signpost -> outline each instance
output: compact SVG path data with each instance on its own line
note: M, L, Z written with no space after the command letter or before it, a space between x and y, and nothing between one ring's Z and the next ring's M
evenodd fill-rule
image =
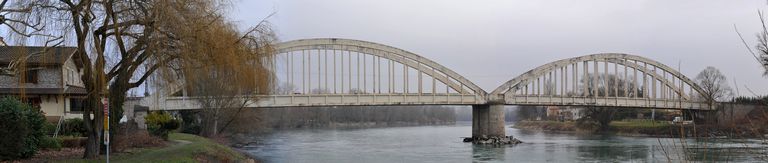
M109 152L110 148L109 141L109 113L108 100L107 98L103 98L102 100L103 108L104 120L103 118L104 124L104 132L103 130L104 143L106 147L106 162L109 163Z

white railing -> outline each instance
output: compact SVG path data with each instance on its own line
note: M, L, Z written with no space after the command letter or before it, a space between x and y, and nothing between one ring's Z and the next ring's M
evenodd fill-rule
M471 105L484 104L485 100L481 97L473 95L457 94L421 94L413 93L411 94L311 94L289 95L268 95L252 96L230 97L233 98L240 98L248 100L246 107L285 107L308 106L370 106L393 105ZM151 109L156 110L184 110L201 109L199 102L202 100L198 97L168 97L162 102L161 106Z

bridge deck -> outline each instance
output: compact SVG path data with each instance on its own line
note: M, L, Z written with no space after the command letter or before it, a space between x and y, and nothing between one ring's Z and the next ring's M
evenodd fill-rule
M509 96L505 98L506 104L511 105L531 105L548 106L552 105L557 106L586 106L609 107L649 108L676 109L708 110L710 109L709 104L702 102L693 102L682 100L661 99L639 98L615 97L600 97L596 98L588 97L573 97L551 96L532 96L519 95L515 96Z
M472 95L450 94L337 94L313 94L309 95L304 94L300 95L267 95L259 96L237 97L250 100L245 107L285 107L308 106L375 106L398 105L477 105L486 104L486 100L481 97ZM521 96L509 96L505 98L506 105L527 105L550 106L589 106L606 107L639 108L680 109L705 110L709 110L709 105L701 102L694 102L675 100L658 99L636 98L614 97L601 97L597 98L587 97L532 96ZM169 97L156 108L151 108L157 110L190 110L201 109L200 101L205 100L198 97ZM254 102L254 98L259 100Z
M284 107L307 106L370 106L393 105L468 105L485 104L485 99L474 95L450 94L358 94L301 94L299 95L270 95L241 97L245 99L251 99L246 105L246 107ZM168 110L182 110L201 109L199 101L205 100L198 97L168 97L159 109ZM258 101L253 102L253 99L258 99Z

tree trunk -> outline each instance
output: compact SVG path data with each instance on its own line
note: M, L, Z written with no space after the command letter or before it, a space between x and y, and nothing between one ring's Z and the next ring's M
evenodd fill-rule
M103 114L100 103L101 99L100 93L92 93L88 95L87 101L88 107L86 107L83 116L83 118L88 135L88 139L86 141L85 150L83 158L90 159L94 159L99 155L100 151L99 145L100 145L103 127ZM91 92L101 92L99 91L88 91ZM96 90L92 88L91 90ZM93 114L93 117L90 115Z
M126 93L128 90L128 80L123 79L122 73L121 75L118 75L114 82L110 85L109 90L109 112L110 110L109 116L110 120L109 125L110 125L109 129L110 135L109 136L110 141L118 139L119 126L119 122L123 115L123 107L125 100ZM120 149L117 149L115 145L110 146L110 150L116 151ZM105 150L106 146L102 141L101 148Z
M211 108L207 109L202 112L203 116L203 122L201 126L201 133L200 135L204 137L212 137L216 135L217 128L216 124L216 120L217 116L215 110L216 109L209 109Z

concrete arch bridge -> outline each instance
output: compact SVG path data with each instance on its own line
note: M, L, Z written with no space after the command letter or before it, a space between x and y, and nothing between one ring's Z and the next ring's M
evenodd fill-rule
M242 98L253 99L247 103L247 107L343 106L445 105L473 105L473 136L485 135L504 136L504 105L578 106L593 107L647 108L711 110L712 106L702 99L703 90L694 82L676 70L656 61L636 55L613 53L594 54L559 60L535 68L509 80L491 92L487 92L456 72L420 55L390 46L366 41L332 38L320 38L289 41L278 44L272 68L277 82L272 95L256 95ZM159 91L156 96L148 98L151 102L147 102L151 110L177 110L202 109L197 97L186 97L178 83ZM171 94L182 94L182 96L166 96Z

